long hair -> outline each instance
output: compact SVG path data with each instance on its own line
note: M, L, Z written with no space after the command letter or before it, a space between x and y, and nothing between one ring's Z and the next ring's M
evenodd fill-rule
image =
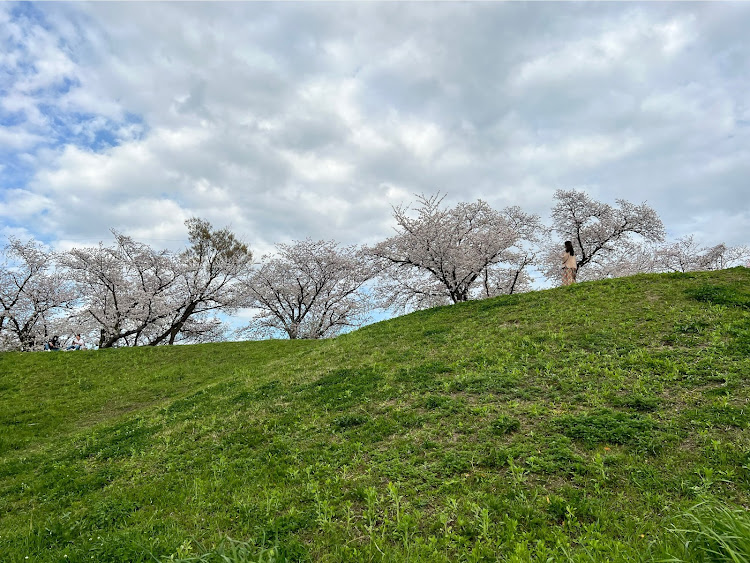
M567 253L574 256L575 254L574 248L571 242L572 241L565 241L564 245Z

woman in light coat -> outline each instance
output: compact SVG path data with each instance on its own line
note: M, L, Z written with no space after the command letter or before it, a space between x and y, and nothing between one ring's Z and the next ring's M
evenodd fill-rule
M565 251L562 255L562 283L565 287L576 282L577 264L575 256L575 252L573 247L571 241L565 241Z

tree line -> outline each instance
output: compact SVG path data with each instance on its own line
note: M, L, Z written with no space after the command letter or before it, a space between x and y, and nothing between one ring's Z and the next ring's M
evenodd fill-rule
M301 240L276 245L276 251L254 262L250 247L227 228L217 229L201 218L186 220L189 244L180 252L160 251L113 230L114 244L52 252L39 242L11 237L0 251L0 349L37 350L52 334L84 333L98 348L214 341L227 338L227 326L220 315L234 315L241 307L255 311L252 320L233 336L250 337L326 338L366 323L375 309L401 312L531 290L535 275L559 282L562 241L571 240L576 252L579 281L644 273L723 269L749 259L749 247L702 246L690 236L666 242L663 223L651 207L618 199L615 206L593 200L582 190L557 190L551 214L552 226L545 225L541 218L513 206L496 211L482 200L445 207L443 195L419 196L413 204L393 207L394 235L372 246L344 246L334 241Z

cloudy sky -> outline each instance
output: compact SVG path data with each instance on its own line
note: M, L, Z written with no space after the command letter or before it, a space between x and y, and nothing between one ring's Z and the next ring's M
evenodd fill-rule
M392 233L391 205L413 201L413 193L447 193L446 203L483 199L498 208L513 204L548 218L556 188L577 188L612 204L617 197L654 206L672 238L694 233L702 243L750 244L750 3L524 3L518 2L212 3L0 3L0 236L35 237L62 249L109 240L111 227L160 248L179 248L187 242L184 220L194 215L233 229L260 255L275 243L310 237L349 243L374 243Z

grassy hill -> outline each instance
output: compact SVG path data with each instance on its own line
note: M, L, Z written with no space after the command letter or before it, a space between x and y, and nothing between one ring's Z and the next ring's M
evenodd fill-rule
M668 555L696 561L722 542L750 553L750 521L740 510L750 502L750 269L738 268L718 272L641 276L596 282L421 311L326 341L270 341L56 353L0 353L0 561L549 561L652 560Z

